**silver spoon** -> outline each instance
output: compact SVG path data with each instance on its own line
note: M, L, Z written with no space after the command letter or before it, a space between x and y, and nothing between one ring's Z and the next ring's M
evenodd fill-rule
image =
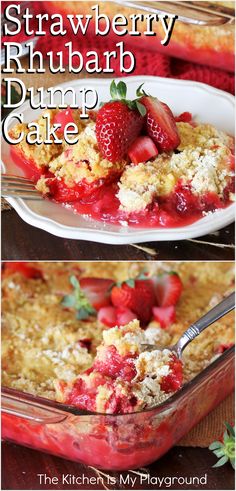
M163 348L159 348L158 346L149 344L142 344L142 351L146 351L161 350L167 349L171 351L181 360L183 350L185 349L188 344L192 341L202 332L209 326L235 308L235 291L227 297L209 311L198 320L189 327L182 335L177 342L177 343L171 346Z

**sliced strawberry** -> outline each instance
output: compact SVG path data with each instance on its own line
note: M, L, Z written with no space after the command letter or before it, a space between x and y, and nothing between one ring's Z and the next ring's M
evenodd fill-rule
M97 319L103 324L109 327L113 327L117 325L117 310L115 307L111 306L107 306L99 309Z
M122 308L117 308L112 306L108 306L106 307L102 307L98 312L98 320L102 323L109 327L120 326L126 325L127 324L132 321L132 320L137 319L137 315L133 313L130 309L121 307Z
M178 122L184 122L188 123L192 121L192 114L188 112L184 112L182 113L177 117L175 117L175 121Z
M163 328L164 329L168 327L175 322L176 318L176 315L175 308L172 304L172 306L166 307L153 307L153 313L155 320L159 322L162 329Z
M170 363L169 362L170 373L166 376L164 376L162 381L161 384L161 390L167 393L174 392L180 389L182 385L183 379L183 365L180 359L178 359L174 354L173 357Z
M127 324L132 321L132 320L137 319L137 314L133 313L130 309L122 307L116 309L117 321L117 325L119 326L123 326Z
M178 301L181 295L183 288L182 282L178 274L174 272L168 272L156 277L152 278L155 290L158 306L163 307L167 307L175 305Z
M97 278L89 277L85 277L80 279L80 286L92 306L97 310L103 307L110 305L111 287L114 283L114 281L110 279Z
M71 108L67 108L65 109L60 111L54 116L53 123L55 124L59 124L62 126L57 130L58 134L62 135L64 132L66 125L70 123L75 123L75 122ZM72 127L68 126L68 130L72 129Z
M132 163L137 164L141 162L145 162L150 160L158 155L158 150L155 144L151 138L147 136L139 136L132 144L130 147L128 151L128 155L131 159Z
M148 134L157 145L161 151L169 151L177 148L180 143L180 139L174 116L172 112L168 106L160 101L156 98L151 96L145 96L140 99L141 103L145 106L147 111L146 122L146 127Z
M17 272L21 274L27 278L31 278L35 279L39 278L43 278L43 276L42 272L38 269L34 267L30 266L30 263L24 262L6 262L3 264L4 270L4 275L7 276L11 275L13 273Z
M123 282L121 286L114 286L111 293L111 300L114 306L119 307L125 307L129 309L136 314L141 323L146 324L150 321L152 314L152 308L155 303L155 296L153 286L150 280L135 280L133 286L130 286L127 282Z

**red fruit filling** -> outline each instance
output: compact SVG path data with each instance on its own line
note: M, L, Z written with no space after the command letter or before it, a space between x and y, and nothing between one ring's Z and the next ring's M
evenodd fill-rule
M213 193L207 193L200 197L191 193L191 186L183 186L180 181L171 195L159 198L141 212L133 212L128 214L119 209L120 203L116 195L119 189L117 183L110 176L110 183L105 183L98 180L91 184L83 182L71 188L65 185L63 180L59 181L51 174L47 173L47 184L50 189L50 193L49 197L58 202L65 203L70 203L73 210L80 214L88 215L97 220L120 225L120 222L125 222L133 227L152 228L169 228L185 226L195 222L202 217L203 212L213 211L219 208L226 208L229 204L229 194L234 192L234 178L230 180L224 191L223 199L219 199L217 195ZM27 163L17 157L17 161L27 177L35 181L43 174L43 169L39 170L31 161ZM12 155L15 161L15 151L13 150Z
M89 338L84 338L78 341L79 346L83 347L81 348L86 348L89 352L91 348L92 340Z
M53 124L58 124L62 125L58 129L57 131L59 135L63 135L64 133L65 127L68 125L67 129L70 131L71 130L73 130L73 126L70 126L70 123L75 123L73 116L73 114L71 108L66 108L66 109L59 111L54 117Z
M182 113L177 117L175 117L175 121L177 122L181 122L190 123L192 120L192 114L188 112L184 112Z
M106 384L106 380L104 376L98 373L94 378L90 379L88 384L83 378L78 378L74 384L72 389L68 395L66 403L69 405L74 405L80 407L81 409L85 409L89 411L93 411L96 409L96 405L97 387L102 386Z
M217 348L216 352L220 354L222 353L231 347L234 346L234 343L223 343L221 344L220 344Z
M130 381L136 376L136 369L134 364L134 360L136 357L136 355L121 356L113 345L105 348L101 348L101 350L98 354L94 362L92 369L106 376L116 379L117 377L121 377L123 380Z
M183 365L181 361L174 354L172 360L169 364L170 369L170 373L167 376L163 377L163 379L161 383L161 390L167 393L175 392L181 388L183 381Z

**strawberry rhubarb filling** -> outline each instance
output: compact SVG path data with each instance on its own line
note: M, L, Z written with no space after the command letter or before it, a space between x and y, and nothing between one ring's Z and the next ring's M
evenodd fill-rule
M182 363L169 349L142 352L142 345L148 342L148 336L139 326L139 322L135 320L122 327L115 327L103 332L103 342L98 348L92 367L82 374L72 384L56 381L57 399L68 404L92 411L104 412L117 414L138 411L161 403L181 387L183 377L182 372Z
M105 103L97 112L91 112L89 120L81 120L79 111L69 109L61 111L57 110L47 110L51 123L61 123L61 128L57 130L62 137L62 144L29 145L25 139L13 146L13 152L25 174L36 182L36 187L44 197L64 204L75 212L101 221L115 223L124 226L129 225L147 227L174 227L192 223L208 213L229 205L234 200L234 142L233 138L209 124L199 124L193 121L191 114L186 112L175 118L170 108L164 103L149 95L140 86L137 91L137 98L132 101L126 99L126 87L123 81L117 84L113 81L111 85L112 101ZM71 122L75 123L79 131L76 144L70 144L63 139L63 129ZM23 129L27 135L26 125L20 124L11 129L11 137L16 139ZM46 133L43 115L39 120L42 136Z

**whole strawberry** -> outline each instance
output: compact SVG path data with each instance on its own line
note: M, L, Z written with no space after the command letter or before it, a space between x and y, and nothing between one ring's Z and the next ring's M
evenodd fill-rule
M96 136L99 149L103 157L114 163L119 161L126 157L130 146L140 134L143 126L144 116L146 113L145 107L138 101L130 101L126 99L127 88L125 83L121 81L117 84L113 81L110 89L112 101L105 103L98 111L96 122Z
M150 280L129 280L128 281L113 287L111 294L111 301L115 307L123 308L127 308L136 314L141 323L145 325L151 320L152 314L152 308L155 303L155 295L153 286Z

